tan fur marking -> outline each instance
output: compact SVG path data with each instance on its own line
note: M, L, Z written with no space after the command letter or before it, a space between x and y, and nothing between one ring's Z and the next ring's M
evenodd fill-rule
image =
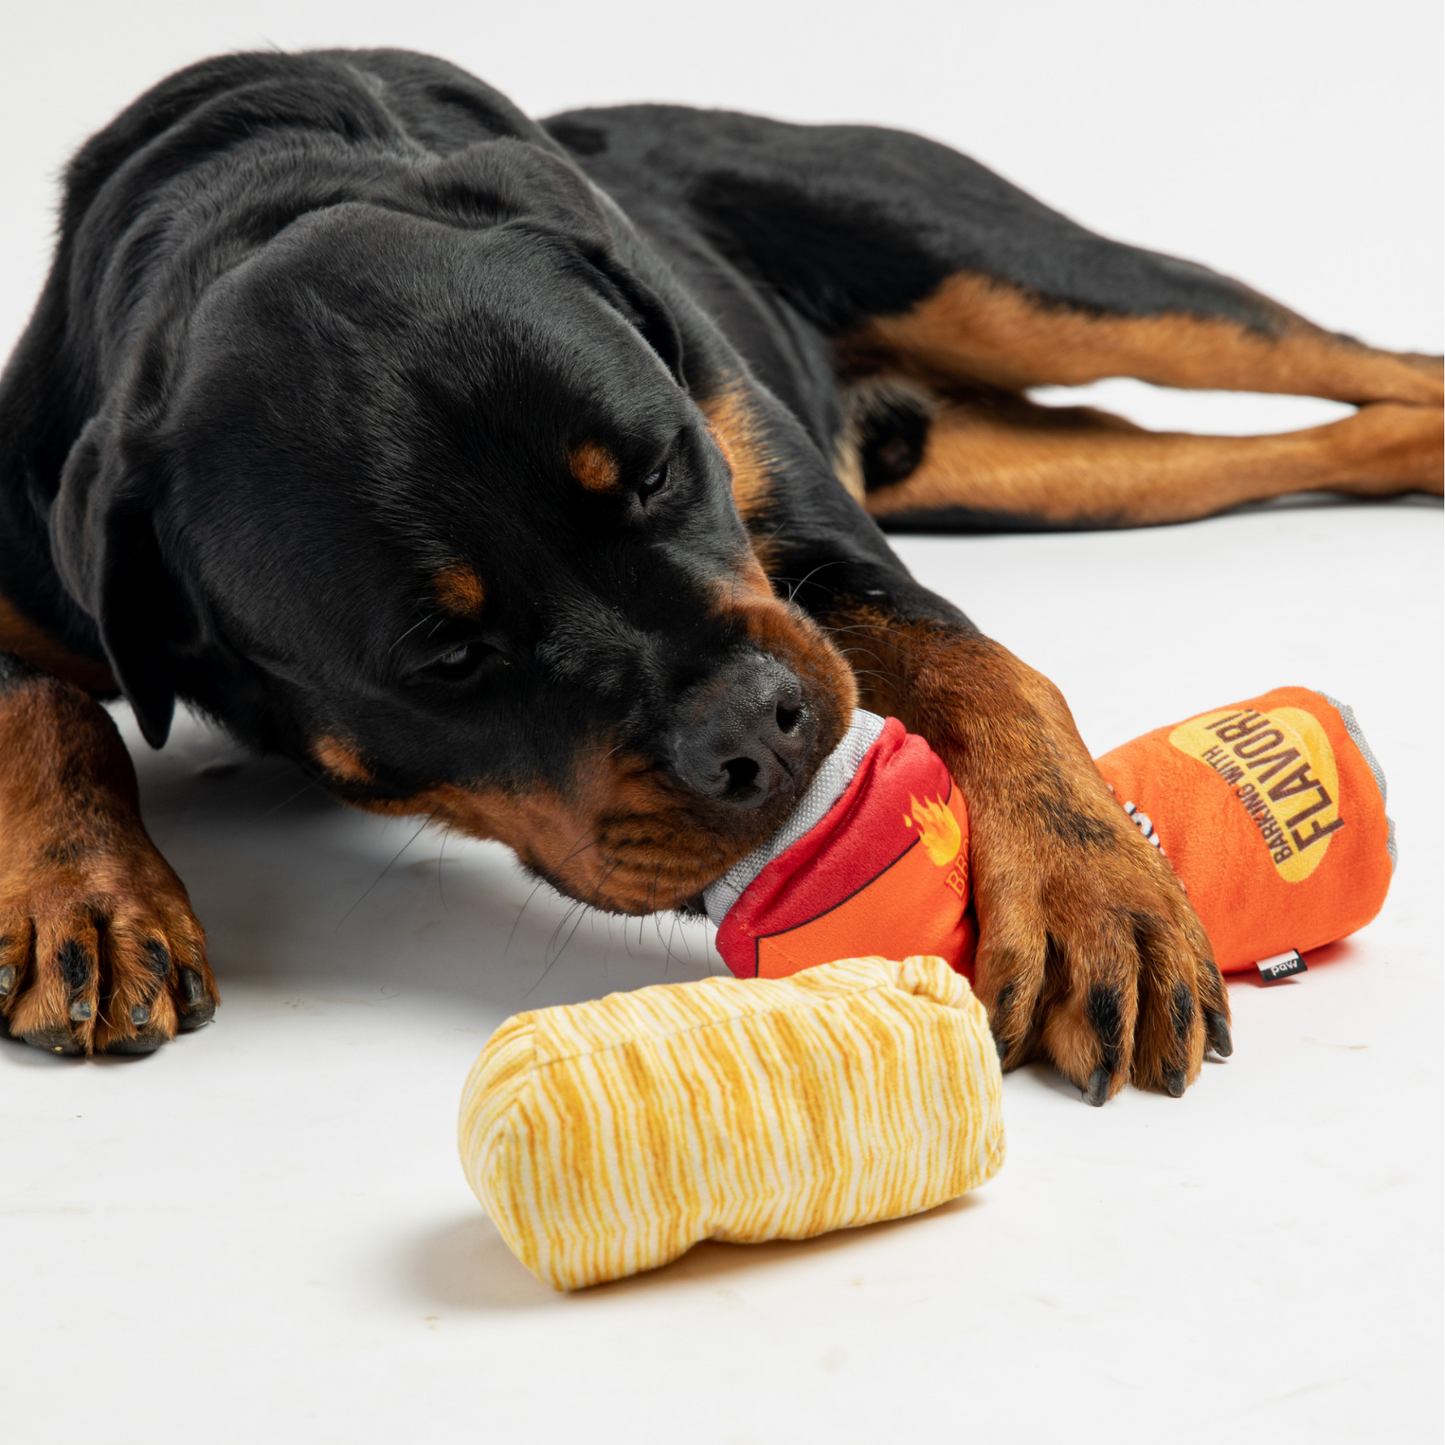
M323 735L313 742L312 754L327 771L342 781L353 783L364 783L372 781L372 773L355 749L348 744L331 735Z
M955 404L934 417L920 466L905 480L867 495L864 506L876 518L955 505L1061 525L1148 525L1200 518L1234 505L1306 490L1330 490L1380 497L1414 490L1440 494L1445 481L1442 465L1442 412L1435 408L1379 403L1329 425L1275 436L1217 437L1151 433L1105 413L1039 407L1021 399Z
M360 800L358 807L385 814L425 814L470 836L500 840L513 849L524 864L540 872L567 894L606 911L637 915L678 906L763 840L781 819L775 810L759 809L769 817L724 819L716 806L710 812L646 761L599 742L591 751L600 760L583 766L566 796L539 783L517 790L443 784L403 800Z
M762 432L754 415L745 384L739 383L700 403L710 430L731 471L733 496L740 515L746 521L762 513L772 493L772 464Z
M620 483L621 469L617 460L607 448L596 442L585 442L568 452L569 468L577 481L586 489L595 493L607 493L615 491Z
M974 273L958 273L906 314L872 318L839 344L840 371L861 375L894 369L927 383L974 381L1014 389L1043 385L1081 385L1107 377L1128 376L1167 386L1310 395L1357 403L1393 401L1439 408L1445 401L1445 383L1439 359L1382 352L1339 339L1279 306L1259 298L1279 319L1280 335L1261 335L1234 323L1170 314L1146 317L1101 316L1036 299L1017 287Z
M17 656L39 670L92 693L104 695L116 693L120 690L106 665L71 652L23 615L4 597L0 595L0 649Z
M717 588L718 610L742 624L753 646L788 666L803 684L804 694L818 723L820 758L842 738L857 702L857 686L852 670L828 634L800 608L775 596L760 573L757 581L748 576L741 587L727 586Z
M839 390L843 413L843 422L834 441L833 468L835 476L848 494L861 505L866 505L867 494L862 455L865 428L871 415L891 407L900 407L931 417L937 414L941 404L938 397L929 389L895 375L880 374L854 378Z
M857 437L846 428L841 429L834 443L832 463L834 475L847 493L862 506L866 500L866 490L861 457Z
M478 574L466 562L456 561L442 568L433 576L433 590L441 609L454 615L471 618L479 617L486 605L486 589Z

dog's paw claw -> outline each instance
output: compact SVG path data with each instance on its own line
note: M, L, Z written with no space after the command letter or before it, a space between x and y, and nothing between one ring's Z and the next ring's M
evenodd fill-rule
M196 969L183 968L179 971L183 1006L178 1013L178 1026L181 1031L195 1031L213 1020L217 1000L207 989L204 979Z
M1108 1100L1111 1080L1111 1076L1107 1068L1099 1067L1091 1075L1083 1092L1086 1102L1095 1107L1100 1107Z
M1208 1048L1221 1058L1228 1058L1233 1052L1232 1035L1228 1021L1221 1012L1214 1010L1206 1010L1205 1017Z

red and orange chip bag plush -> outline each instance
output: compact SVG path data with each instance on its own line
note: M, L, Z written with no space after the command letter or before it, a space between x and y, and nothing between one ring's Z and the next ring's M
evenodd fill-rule
M1139 828L1171 861L1206 929L1222 971L1241 971L1272 955L1315 948L1359 929L1377 914L1387 893L1395 857L1393 827L1385 813L1385 780L1349 708L1309 689L1286 687L1146 734L1098 759L1099 769ZM898 722L860 711L782 830L705 891L706 910L718 926L717 949L737 977L779 978L842 956L937 954L971 977L976 927L969 901L968 815L964 800L938 755Z
M927 941L919 950L954 962L972 953L972 916L968 909L968 818L965 805L944 764L921 737L907 733L901 723L861 711L781 831L711 886L703 895L710 916L719 924L718 949L738 977L782 978L817 963L848 956L892 956L905 937Z

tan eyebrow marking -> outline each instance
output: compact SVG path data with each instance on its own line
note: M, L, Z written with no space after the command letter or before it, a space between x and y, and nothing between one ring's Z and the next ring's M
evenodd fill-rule
M451 614L468 617L478 617L485 607L486 589L478 574L465 562L457 561L440 569L433 577L434 593L441 607Z
M722 453L730 471L733 496L740 515L750 528L763 522L772 499L775 463L745 386L738 384L700 402L710 434ZM752 536L752 546L760 566L771 572L778 564L777 546L769 537L755 532Z
M594 442L586 442L570 450L568 454L569 467L576 480L586 489L593 492L603 493L615 490L619 484L621 471L618 461L606 447Z

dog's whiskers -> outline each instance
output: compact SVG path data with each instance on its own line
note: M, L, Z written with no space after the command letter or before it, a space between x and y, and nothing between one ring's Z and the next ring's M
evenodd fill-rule
M509 933L508 940L503 953L503 959L508 955L517 930L527 909L542 887L547 886L550 880L544 877L537 880L520 909ZM584 830L571 849L563 858L558 866L563 867L584 851L591 841L590 834Z
M570 900L570 905L555 929L544 951L544 967L541 974L523 996L524 1001L543 983L572 940L587 910L595 905L584 899ZM620 864L620 860L613 860L605 875L598 878L592 897L596 898L607 880ZM549 959L552 946L574 915L576 920L563 943Z
M391 868L415 841L420 834L436 817L435 810L425 818L413 833L356 901L344 913L335 926L338 930L345 921L383 879Z
M780 582L788 587L788 600L791 604L799 590L819 572L829 567L845 565L842 559L835 559L818 565L812 569L801 579L795 582L780 576L769 579L773 582Z
M303 795L312 788L320 785L320 779L310 779L299 789L289 795L279 803L260 816L263 820L268 818Z
M444 911L448 911L445 899L443 885L443 878L445 855L445 846L450 834L452 825L449 821L443 832L441 840L438 860L437 875L439 898L442 904Z
M388 650L388 655L394 652L406 638L438 614L427 612L421 619L410 627L397 638Z

